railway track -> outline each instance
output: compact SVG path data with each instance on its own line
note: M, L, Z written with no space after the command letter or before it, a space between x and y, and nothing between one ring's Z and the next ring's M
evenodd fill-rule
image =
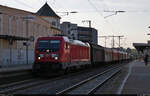
M8 94L12 93L11 94L15 93L16 94L21 91L25 90L29 90L28 89L32 92L31 93L33 92L31 91L36 89L37 91L41 89L39 89L37 90L38 87L43 88L45 89L44 85L51 84L53 82L57 82L58 85L60 83L61 84L63 79L70 80L69 78L75 77L79 75L79 77L81 73L84 74L88 72L91 72L89 71L94 69L86 69L86 70L73 73L72 73L65 75L57 77L49 78L47 79L43 78L45 79L41 78L34 78L26 80L13 83L7 84L3 84L5 85L0 86L0 94ZM78 85L78 86L71 88L68 86L66 87L62 88L64 89L58 90L60 92L56 92L56 94L73 94L70 92L73 92L74 88L80 88L82 87L79 87L84 84L88 86L88 84L86 84L92 80L95 81L93 80L98 81L96 80L99 76L99 80L100 78L101 80L103 75L103 78L108 77L108 75L114 71L115 70L111 71L112 70L112 66L109 66L106 71L94 76L92 74L91 76L93 77L88 76L91 78L86 81L84 78L84 83L82 80L79 84L77 81L78 84L73 83L76 84L73 86L77 85ZM71 91L64 91L66 90L65 88L67 88L68 90L73 90ZM115 71L117 72L112 75L114 75L118 72L120 71ZM55 89L55 88L56 87L52 88ZM82 84L80 83L83 82L82 83ZM93 84L95 84L94 82ZM44 92L43 94L45 94ZM67 87L69 87L69 88L68 88ZM24 95L24 92L23 93Z
M47 78L30 78L26 80L13 82L12 83L0 85L0 94L5 94L14 93L20 90L28 89L29 88L38 86L54 81L59 80L63 78L70 77L75 75L80 74L84 72L88 72L90 70L84 70L82 71L77 72L73 73L72 73L65 75L57 77Z
M111 78L121 70L121 68L112 68L110 69L109 69L99 74L93 76L89 78L74 85L61 91L56 93L57 95L62 94L82 94L86 95L91 94L95 91L96 91L96 89L103 85L105 82Z
M30 80L26 80L22 81L9 84L1 86L0 89L0 94L6 94L16 92L16 91L24 89L29 88L33 86L35 86L41 84L46 83L46 80L40 80L32 79L28 79Z
M32 78L31 71L31 69L21 69L23 70L19 69L20 70L16 69L18 70L0 70L0 86L2 86L2 85L14 82L16 82L24 80L31 78Z

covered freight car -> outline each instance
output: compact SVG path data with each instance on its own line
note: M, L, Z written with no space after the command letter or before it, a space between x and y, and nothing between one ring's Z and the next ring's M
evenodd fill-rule
M111 48L104 48L104 59L105 63L111 63L113 60L113 52Z
M112 49L113 53L113 63L117 63L119 60L119 54L118 50L114 49Z
M91 63L94 65L99 65L103 63L104 63L104 47L101 46L96 44L90 43L91 51Z

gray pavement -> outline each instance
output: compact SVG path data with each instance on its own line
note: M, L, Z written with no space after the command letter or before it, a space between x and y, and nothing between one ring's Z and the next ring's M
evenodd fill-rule
M150 80L150 61L148 65L149 66L145 66L144 62L142 61L137 60L133 61L125 65L122 69L120 73L109 80L103 86L99 88L95 94L139 94L137 95L142 94L142 95L145 94L150 94L150 82L149 84Z
M7 72L20 71L27 70L31 70L32 66L32 64L22 64L18 65L10 66L5 67L1 67L0 69L0 73Z
M129 65L129 69L127 74L122 82L120 89L121 88L122 88L120 92L122 93L120 94L149 94L150 96L150 63L146 66L144 62L142 61L137 60L130 63L132 64Z

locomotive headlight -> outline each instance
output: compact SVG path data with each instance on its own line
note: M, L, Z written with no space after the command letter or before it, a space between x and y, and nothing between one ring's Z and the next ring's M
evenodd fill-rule
M55 57L55 60L58 60L58 57Z
M39 60L45 56L43 54L39 54L38 57Z
M38 57L39 61L41 58L42 57Z
M59 55L57 54L51 54L52 58L55 58L53 59L58 60Z

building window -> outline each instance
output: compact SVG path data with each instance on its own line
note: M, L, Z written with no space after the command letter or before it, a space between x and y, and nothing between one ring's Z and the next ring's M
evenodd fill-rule
M70 28L70 24L68 24L68 28Z
M53 26L56 26L56 22L54 20L52 23Z
M68 34L70 34L70 31L68 31Z
M61 24L57 23L58 25L59 30L60 29L60 25Z

